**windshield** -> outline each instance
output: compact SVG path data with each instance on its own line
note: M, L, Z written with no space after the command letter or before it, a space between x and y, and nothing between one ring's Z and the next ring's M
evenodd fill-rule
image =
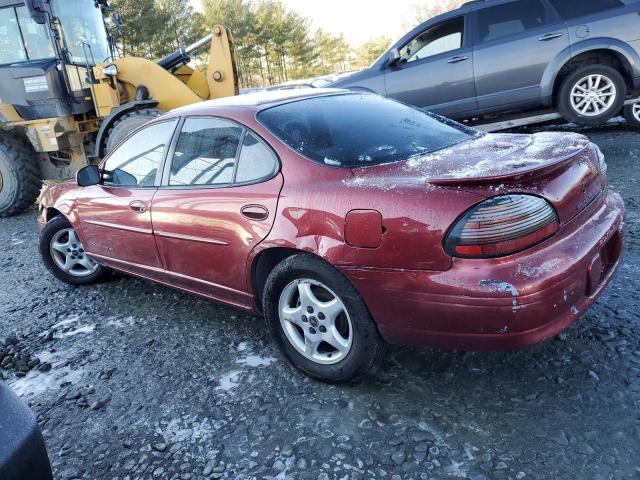
M430 153L478 136L480 133L454 122L400 103L373 94L337 94L309 98L266 109L258 114L258 120L286 144L315 162L338 167L359 167L403 160L416 156Z
M5 64L50 58L55 58L55 53L47 27L36 23L30 18L26 6L10 7L0 10L0 64Z
M105 27L101 11L93 0L56 0L52 3L55 16L60 17L65 45L69 52L69 61L74 64L92 64L106 61L111 55Z

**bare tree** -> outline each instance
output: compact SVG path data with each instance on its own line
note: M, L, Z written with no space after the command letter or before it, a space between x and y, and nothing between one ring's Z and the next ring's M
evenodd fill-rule
M406 30L410 29L426 20L459 7L469 0L423 0L413 4L410 12L405 19L403 26Z

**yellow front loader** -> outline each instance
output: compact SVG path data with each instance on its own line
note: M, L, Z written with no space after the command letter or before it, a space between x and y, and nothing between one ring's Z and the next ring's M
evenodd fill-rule
M44 179L62 179L72 177L78 169L101 158L134 129L155 116L177 107L206 100L238 94L238 80L233 39L228 29L219 25L214 26L210 35L157 61L134 57L114 58L112 45L104 21L104 12L109 8L107 0L25 0L20 5L14 0L0 0L0 217L18 213L34 204ZM190 54L209 45L208 69L204 72L190 66Z

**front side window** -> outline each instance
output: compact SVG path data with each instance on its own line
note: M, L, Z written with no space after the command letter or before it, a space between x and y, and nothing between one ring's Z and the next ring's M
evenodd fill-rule
M545 25L547 21L547 15L545 7L540 0L520 0L497 6L482 9L478 11L479 37L481 43L489 42L521 34L529 30L540 27Z
M464 17L460 17L438 25L427 30L411 41L400 50L400 62L412 62L462 48L464 35Z
M111 55L106 30L100 9L95 1L81 0L55 0L52 7L56 16L60 19L64 36L64 42L69 54L69 59L71 63L83 65L87 63L92 64L106 61Z
M207 117L192 117L186 119L179 136L171 164L169 182L171 186L217 185L233 183L237 156L240 145L243 129L236 124L222 119Z
M266 109L260 112L257 117L259 121L288 146L315 162L338 167L360 167L404 160L413 157L430 153L476 137L479 132L407 105L372 94L353 93L319 96L291 102Z
M566 0L550 0L550 2L564 20L568 20L580 17L595 14L625 6L623 2L619 0L581 0L578 2L570 2Z
M156 183L156 178L165 156L166 151L178 120L172 120L165 122L154 124L139 131L130 137L115 150L106 160L103 171L103 184L107 186L132 187L153 187Z
M36 23L30 17L25 6L20 7L10 7L0 10L0 64L16 63L31 60L38 60L56 57L47 27Z

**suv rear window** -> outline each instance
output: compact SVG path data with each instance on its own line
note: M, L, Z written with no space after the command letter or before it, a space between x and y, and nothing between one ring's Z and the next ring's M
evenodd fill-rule
M481 43L489 42L511 36L521 34L531 29L537 28L545 25L547 20L546 15L546 9L540 0L519 0L514 2L478 10L479 28L479 38Z
M550 2L563 19L567 20L583 16L585 16L625 6L620 0L581 0L577 2L573 2L565 0L550 0Z
M436 151L478 136L479 132L456 123L406 105L372 94L355 93L319 96L291 102L263 110L257 117L260 122L288 146L315 162L338 167L360 167L402 160Z

